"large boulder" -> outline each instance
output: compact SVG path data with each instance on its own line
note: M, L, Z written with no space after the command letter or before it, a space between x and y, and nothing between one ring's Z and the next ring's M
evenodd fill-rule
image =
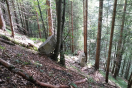
M79 63L83 68L85 66L86 62L86 57L84 52L80 52L79 55Z
M56 41L54 35L53 35L49 37L48 38L44 43L43 43L39 46L38 51L42 54L47 54L47 55L54 51L56 45Z

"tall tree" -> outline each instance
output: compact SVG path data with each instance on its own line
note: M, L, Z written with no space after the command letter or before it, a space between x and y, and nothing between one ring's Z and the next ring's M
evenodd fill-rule
M113 12L112 23L111 30L110 39L109 46L108 57L107 62L106 75L106 80L105 78L106 83L108 83L109 69L110 61L111 55L112 43L114 30L115 20L116 12L117 0L115 0L114 3Z
M12 21L12 19L9 6L8 0L6 0L7 8L9 17L11 29L12 32L11 37L14 37L14 31Z
M72 53L74 53L74 40L73 35L74 37L73 30L73 1L71 1L71 20L72 32Z
M84 20L83 18L84 22L84 51L86 58L86 63L87 61L87 20L88 6L88 0L83 0L83 8L84 12L83 10Z
M18 14L17 16L16 10L15 3L14 5L15 0L11 0L14 11L15 20L17 25L18 30L20 28L19 25Z
M101 38L101 34L102 24L102 20L103 6L103 0L99 0L99 12L98 23L98 27L97 40L96 53L95 67L96 70L100 69L99 68L99 64L100 52L100 48Z
M44 29L45 37L47 40L47 35L45 26L42 13L41 8L39 2L39 0L37 0L38 4L39 12L40 12L40 16L42 21L42 25Z
M50 57L54 60L57 61L58 59L57 58L60 51L61 39L61 16L62 18L61 9L62 11L61 6L62 0L56 0L56 6L57 20L57 41L56 46L54 52L54 54Z
M38 15L37 10L36 13L37 20L38 28L39 36L41 39L41 33L40 28Z
M63 5L63 12L62 19L62 23L61 27L62 25L61 30L62 30L61 35L61 40L60 53L60 64L64 66L65 66L65 60L63 46L63 34L64 28L65 16L65 4L66 4L65 0L64 0Z
M1 7L0 9L0 29L5 30L6 30L6 26L5 23L2 12Z
M131 73L128 81L128 85L127 88L131 88L132 86L132 71Z
M122 22L120 34L120 38L118 42L117 53L116 57L117 55L116 62L116 68L114 73L114 77L115 79L117 75L118 75L120 67L121 62L121 58L119 57L123 54L121 53L122 51L122 47L121 49L122 45L122 41L123 33L124 26L125 16L126 10L127 0L125 0L124 10L122 20Z
M48 13L48 19L49 31L49 35L50 37L53 33L53 29L52 20L52 16L51 7L50 0L46 0L46 4L48 7L47 11Z

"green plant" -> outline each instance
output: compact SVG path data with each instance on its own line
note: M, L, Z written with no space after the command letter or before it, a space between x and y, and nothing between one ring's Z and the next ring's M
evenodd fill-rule
M44 73L43 72L45 71L40 69L40 72Z
M121 88L127 88L127 82L121 78L119 77L115 78L117 79L113 78L113 77L110 73L109 77L109 81L110 80L120 87ZM102 71L99 72L104 76L105 76L105 73Z
M16 54L17 58L18 57L22 56L22 54Z
M88 77L88 82L93 83L95 82L93 78L92 77Z
M6 48L2 46L0 46L0 49L5 50Z
M23 62L23 65L30 65L32 63L28 62Z
M21 61L17 59L17 60L14 61L17 63L21 63Z

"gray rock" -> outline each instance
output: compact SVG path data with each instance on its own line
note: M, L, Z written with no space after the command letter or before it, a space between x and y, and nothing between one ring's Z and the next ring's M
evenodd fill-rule
M83 68L85 66L86 62L86 57L84 52L80 52L82 53L79 53L79 63Z
M54 35L53 35L49 37L48 38L45 42L40 45L38 49L39 53L43 54L47 54L47 55L54 51L56 45L56 41Z

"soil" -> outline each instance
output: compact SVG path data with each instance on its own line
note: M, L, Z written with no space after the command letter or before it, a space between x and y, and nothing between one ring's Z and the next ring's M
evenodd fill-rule
M58 64L58 63L53 61L48 57L44 55L39 55L38 52L34 51L18 45L11 45L4 43L0 41L0 47L4 47L5 49L0 48L0 58L12 64L17 68L24 70L24 71L32 76L36 79L42 82L51 84L56 85L68 85L73 82L87 78L89 79L87 81L77 85L78 87L79 88L119 88L113 82L109 82L107 85L105 82L105 78L98 72L100 71L95 71L93 67L88 68L87 66L85 67L80 67L80 65L78 65L78 63L73 62L66 58L66 67L63 67ZM30 82L24 79L20 76L11 72L6 68L1 65L0 66L0 88L41 88L38 86L36 86ZM76 69L74 68L72 67L76 67Z

